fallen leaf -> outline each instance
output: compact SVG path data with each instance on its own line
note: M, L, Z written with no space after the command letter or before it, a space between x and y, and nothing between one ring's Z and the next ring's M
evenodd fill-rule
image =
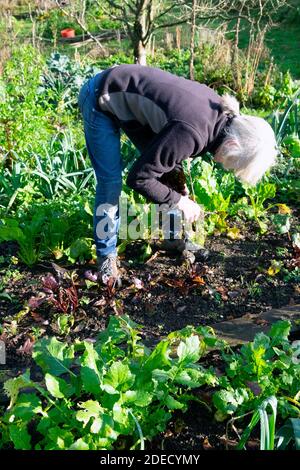
M252 439L248 440L247 444L247 448L250 450L258 450L260 445L260 441L258 439L256 440L253 439L251 440Z
M194 276L199 275L197 276L202 276L208 273L209 275L208 266L206 265L201 264L203 263L195 263L192 267L191 271Z
M53 262L51 264L53 268L59 276L64 277L62 278L68 277L68 270L60 266Z
M192 282L196 283L200 285L205 285L206 282L205 281L203 278L203 277L200 276L196 276L192 278Z
M213 448L213 447L210 443L208 439L208 437L205 437L202 444L204 450L209 450Z
M291 214L292 210L285 204L280 204L276 205L278 206L278 213L282 215L289 214Z
M243 236L240 231L241 230L236 227L232 227L227 230L227 237L233 240L243 239Z
M282 266L282 262L280 261L272 260L271 263L270 267L268 268L267 273L269 276L273 277L280 272Z
M170 287L179 289L182 294L186 295L191 287L192 286L188 286L184 280L179 280L173 279L175 280L167 279L166 279L162 282L166 285Z

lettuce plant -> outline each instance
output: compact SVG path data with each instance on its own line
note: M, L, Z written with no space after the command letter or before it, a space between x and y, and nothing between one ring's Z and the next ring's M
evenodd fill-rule
M94 344L88 341L78 342L71 346L54 338L49 339L45 338L34 345L33 359L43 372L43 380L39 382L33 380L28 371L16 378L7 381L3 387L10 398L10 403L0 423L2 434L1 447L12 446L16 449L72 449L89 450L131 448L144 448L145 442L164 430L175 409L186 410L188 401L197 399L187 392L203 384L216 385L218 380L212 368L206 369L197 363L207 348L217 343L211 329L204 327L196 328L188 327L180 332L171 334L151 350L141 344L137 326L127 317L111 317L107 329L100 334L98 341Z

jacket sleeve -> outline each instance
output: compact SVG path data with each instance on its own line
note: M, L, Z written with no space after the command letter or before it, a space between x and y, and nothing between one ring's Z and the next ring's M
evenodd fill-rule
M181 195L158 180L162 175L171 171L181 163L185 159L201 152L203 147L201 137L197 131L190 125L179 121L170 121L152 141L147 149L133 165L129 173L127 180L127 185L146 197L150 201L161 204L165 203L171 206L178 203Z

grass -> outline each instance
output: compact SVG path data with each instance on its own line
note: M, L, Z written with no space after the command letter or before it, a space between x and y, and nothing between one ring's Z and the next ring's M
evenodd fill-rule
M266 35L265 43L279 68L283 72L291 71L290 72L294 79L300 79L300 56L299 52L300 42L300 29L297 23L283 22L272 28ZM239 45L241 49L247 47L249 39L249 30L245 24L242 24L243 28L240 33ZM228 39L233 39L233 33L227 35ZM228 29L232 31L233 25L229 25Z
M271 30L267 35L266 44L269 48L273 57L281 70L285 72L289 70L295 79L300 79L300 55L299 51L300 47L300 29L299 24L293 24L283 23L283 24Z

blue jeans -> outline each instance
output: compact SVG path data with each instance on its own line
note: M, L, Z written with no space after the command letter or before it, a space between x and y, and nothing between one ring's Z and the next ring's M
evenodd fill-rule
M94 213L94 236L96 247L96 253L98 258L117 254L117 239L120 222L119 211L119 197L121 193L122 185L122 164L120 148L120 129L112 119L97 109L97 92L104 72L101 72L84 84L79 93L78 104L83 117L85 137L87 148L96 177L96 191Z

